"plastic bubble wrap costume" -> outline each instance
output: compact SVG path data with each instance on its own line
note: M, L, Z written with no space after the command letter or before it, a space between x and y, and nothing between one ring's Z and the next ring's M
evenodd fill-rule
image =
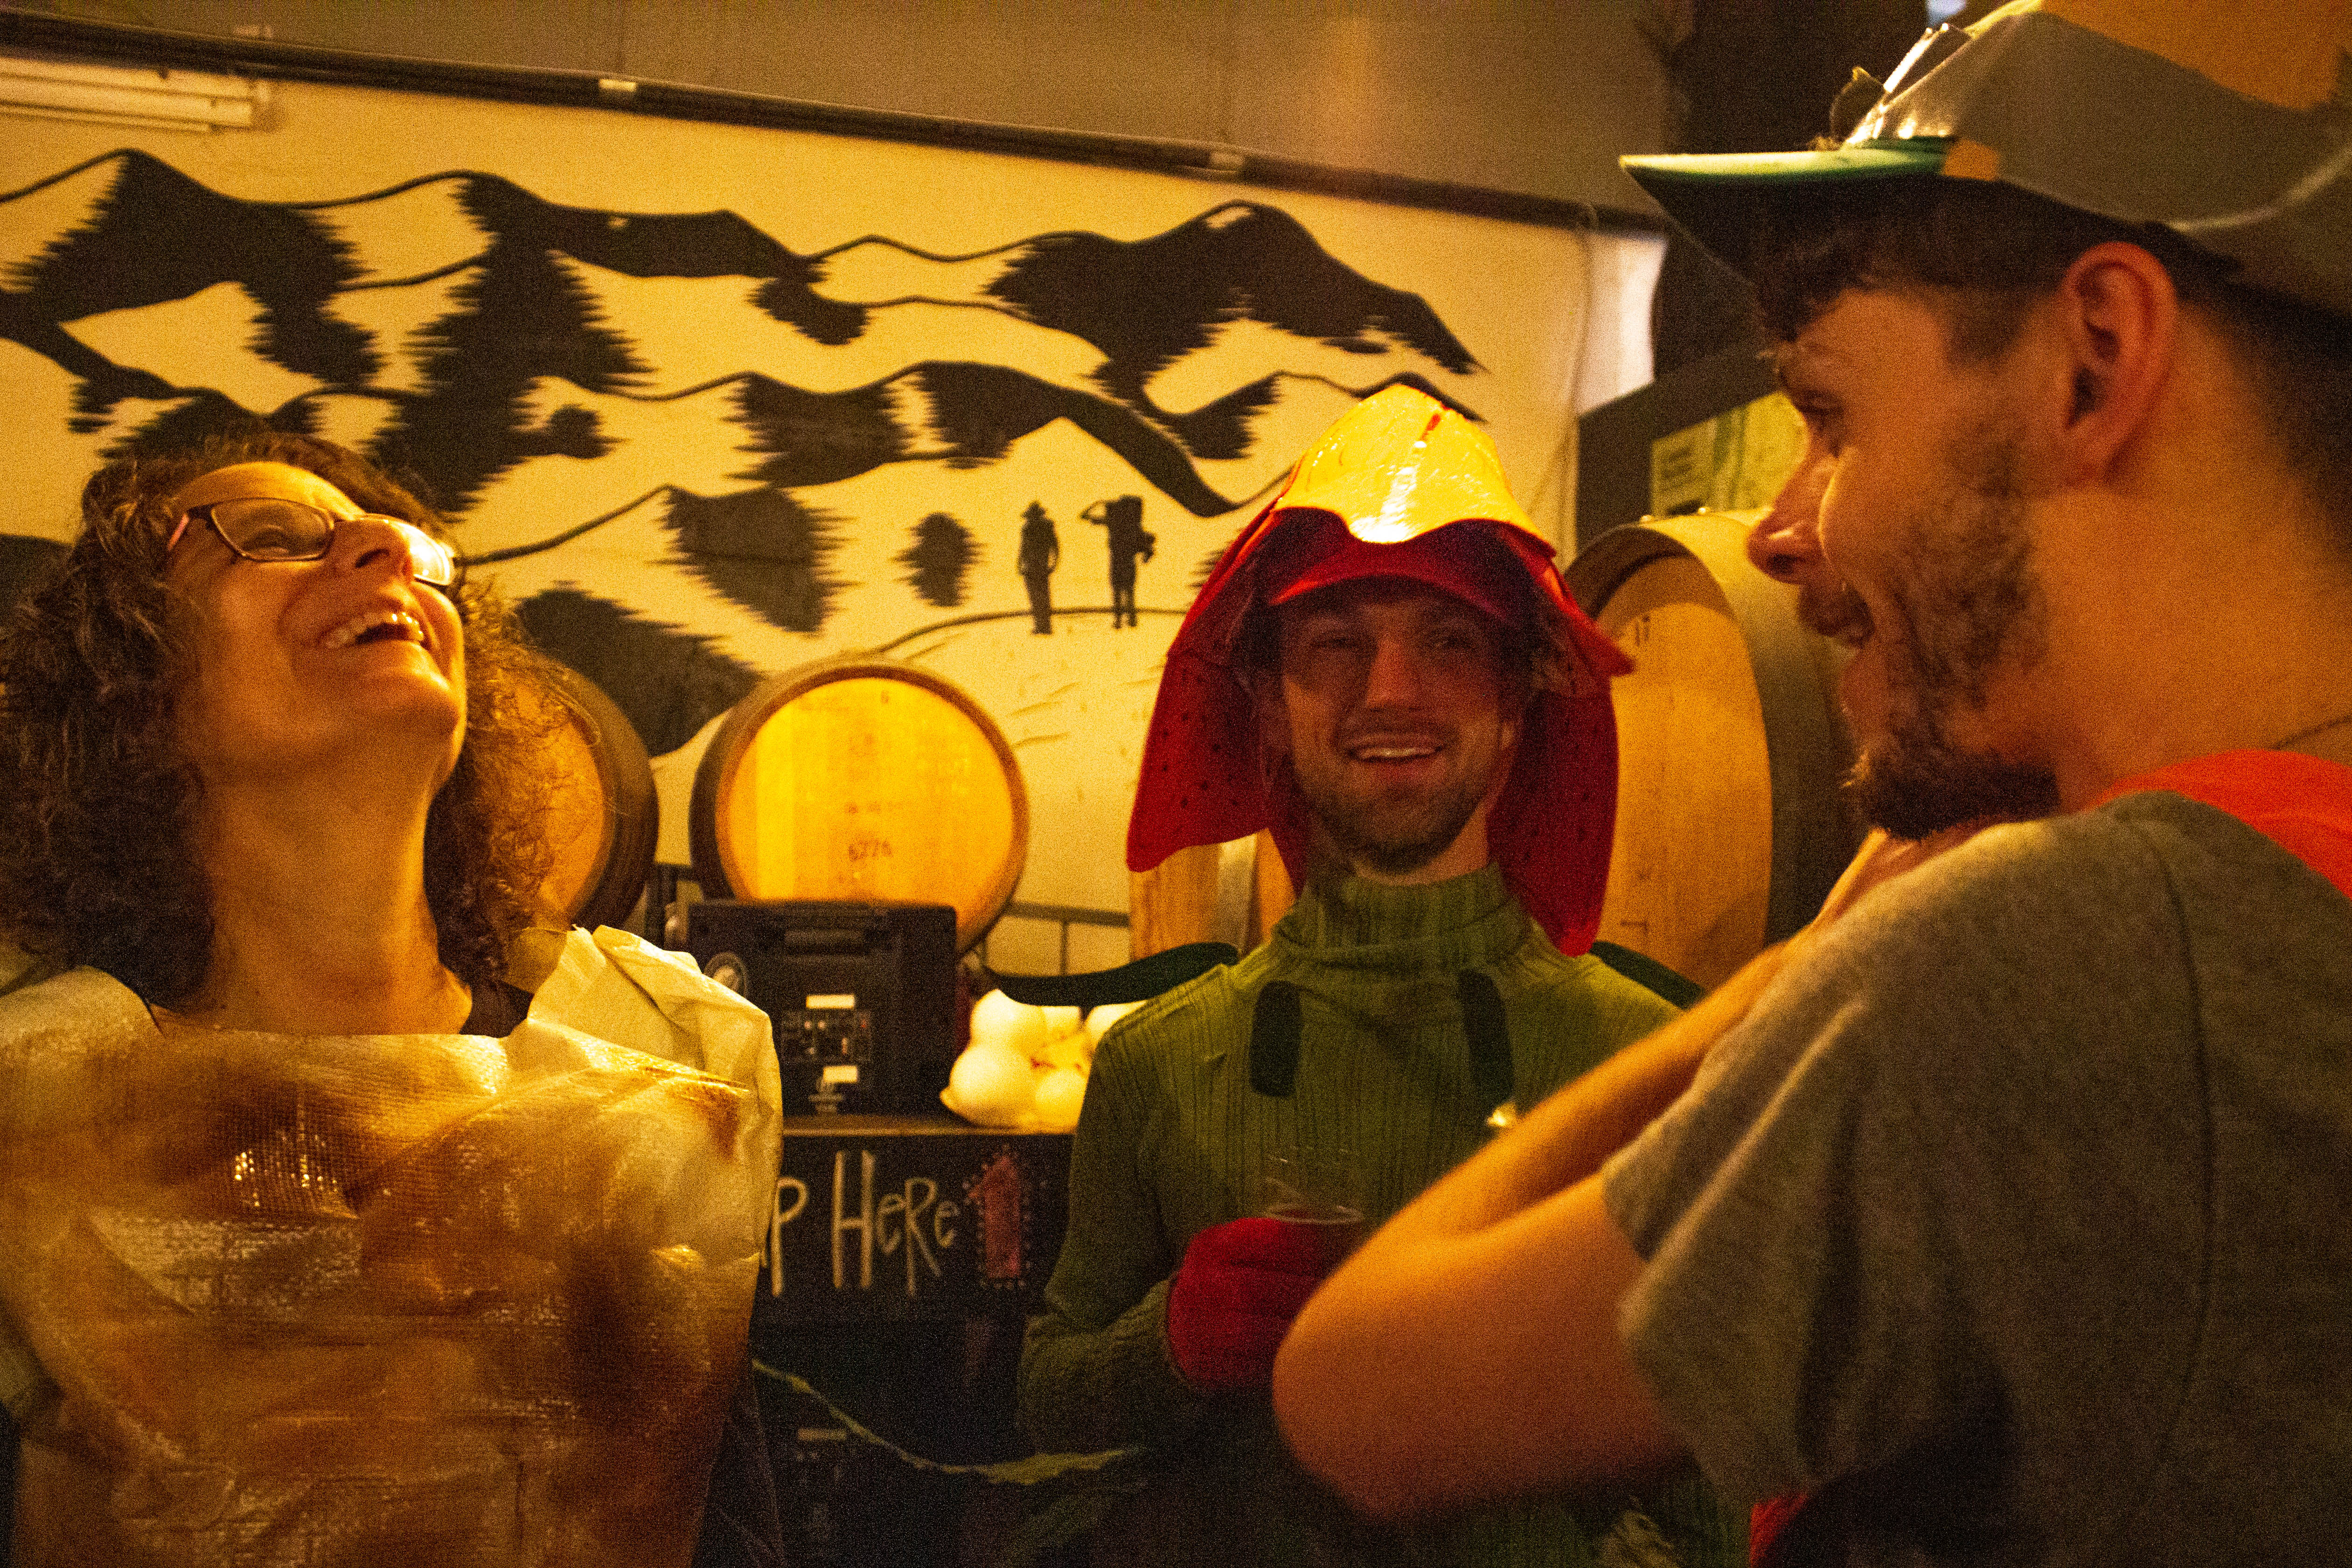
M16 1550L21 1563L686 1563L727 1400L744 1373L747 1323L781 1134L776 1070L765 1017L680 963L618 931L565 938L524 1022L504 1040L466 1036L315 1037L158 1028L131 991L85 968L0 998L0 1389L23 1426Z

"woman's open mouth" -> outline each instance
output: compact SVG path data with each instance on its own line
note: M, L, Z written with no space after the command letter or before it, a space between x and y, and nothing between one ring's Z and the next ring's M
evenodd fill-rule
M321 640L322 646L333 649L397 639L425 647L426 640L422 624L414 616L397 609L383 608L362 614L331 630Z

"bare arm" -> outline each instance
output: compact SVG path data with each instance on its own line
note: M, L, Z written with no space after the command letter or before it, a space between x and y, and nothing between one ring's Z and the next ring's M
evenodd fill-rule
M1365 1244L1302 1310L1276 1363L1274 1391L1277 1421L1300 1459L1367 1511L1393 1518L1655 1468L1683 1451L1629 1359L1618 1332L1619 1304L1644 1265L1604 1210L1597 1172L1684 1091L1715 1042L1740 1021L1780 969L1876 886L1921 866L1986 826L1975 822L1913 843L1874 832L1803 932L1757 958L1680 1018L1553 1095L1513 1130L1417 1198Z
M1368 1512L1392 1518L1651 1468L1682 1451L1626 1355L1616 1328L1618 1302L1643 1265L1603 1210L1597 1173L1602 1163L1684 1091L1714 1041L1738 1021L1782 965L1787 948L1769 949L1685 1016L1550 1097L1517 1127L1423 1194L1371 1237L1307 1305L1278 1355L1273 1384L1277 1421L1300 1460Z

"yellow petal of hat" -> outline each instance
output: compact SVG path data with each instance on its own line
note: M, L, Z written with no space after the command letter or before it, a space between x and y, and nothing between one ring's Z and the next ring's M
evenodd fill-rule
M1300 460L1274 504L1273 511L1323 510L1339 517L1354 537L1369 543L1398 543L1452 522L1477 519L1522 529L1549 549L1513 497L1491 440L1460 412L1411 386L1399 383L1362 401L1329 428Z

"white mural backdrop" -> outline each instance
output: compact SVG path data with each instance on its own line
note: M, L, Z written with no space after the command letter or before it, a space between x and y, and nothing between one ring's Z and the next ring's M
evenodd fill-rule
M884 647L961 686L1003 727L1024 771L1034 819L1020 900L1117 911L1128 902L1121 847L1146 718L1167 641L1208 565L1307 443L1356 398L1402 376L1437 389L1486 422L1524 503L1571 540L1572 433L1596 241L1579 232L1338 197L1249 192L1203 180L832 136L298 83L278 88L268 129L203 136L9 119L0 176L0 462L12 479L0 568L22 571L72 534L80 480L108 458L252 416L347 443L420 479L543 644L612 695L657 759L663 860L686 862L686 787L718 718L761 679L833 654Z

